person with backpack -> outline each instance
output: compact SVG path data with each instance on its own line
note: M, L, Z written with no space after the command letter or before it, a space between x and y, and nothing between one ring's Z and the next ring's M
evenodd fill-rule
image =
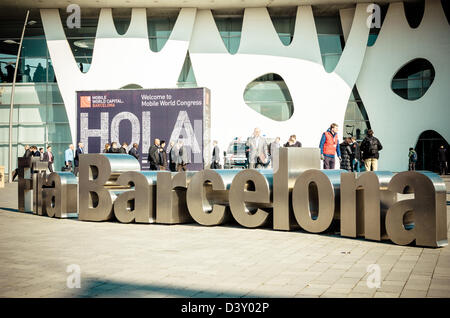
M366 136L362 142L360 147L362 155L362 158L364 162L366 171L377 171L378 167L379 151L383 148L379 140L375 137L372 129L369 129Z
M417 160L417 153L413 148L409 148L408 159L409 157L409 164L408 171L414 171L416 170L415 167Z

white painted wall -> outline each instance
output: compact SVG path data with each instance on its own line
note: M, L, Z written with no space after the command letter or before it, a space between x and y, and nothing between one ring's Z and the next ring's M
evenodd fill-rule
M356 84L359 92L368 114L375 136L379 138L384 148L380 153L379 169L397 171L406 170L408 166L408 149L415 146L420 134L424 131L431 129L436 131L450 142L450 91L449 87L450 79L450 28L443 11L439 0L426 0L425 5L425 12L421 23L417 29L411 29L406 19L402 2L391 3L378 37L373 47L368 47L360 74ZM400 68L415 58L425 58L433 64L435 71L435 80L423 97L413 101L408 101L395 94L391 89L391 81L393 77Z

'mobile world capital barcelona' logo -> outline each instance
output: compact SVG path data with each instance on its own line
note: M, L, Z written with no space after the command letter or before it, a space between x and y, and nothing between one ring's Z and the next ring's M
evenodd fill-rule
M91 108L91 96L80 96L80 108Z

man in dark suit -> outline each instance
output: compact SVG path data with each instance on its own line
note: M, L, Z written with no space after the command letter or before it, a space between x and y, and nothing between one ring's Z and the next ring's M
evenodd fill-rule
M78 146L75 152L74 162L75 170L74 168L74 173L77 177L79 169L79 156L84 153L84 146L82 142L80 142L79 141Z
M119 147L117 146L117 142L113 142L112 141L111 146L109 150L109 153L119 153L120 151Z
M149 148L148 155L148 161L150 165L150 170L158 170L160 164L159 155L160 140L157 137L154 141L154 144Z
M134 157L138 160L139 160L139 154L138 149L139 145L136 143L134 143L132 148L129 150L128 154Z
M168 149L169 157L169 170L175 173L177 164L179 154L177 153L179 152L174 142L172 140L169 145L169 151Z
M167 155L165 147L166 144L164 140L163 139L160 143L159 152L159 170L166 170L167 164Z
M23 157L24 158L28 158L32 156L32 153L29 145L25 145L25 151Z
M122 147L119 149L119 153L126 154L127 154L127 149L125 149L129 146L128 145L125 141L123 144L122 142Z
M218 146L218 142L215 140L214 139L213 144L212 160L211 167L213 169L220 169L220 150Z
M53 168L54 158L52 151L51 153L52 147L48 145L47 150L43 155L42 160L48 162L48 170L51 172L53 172Z

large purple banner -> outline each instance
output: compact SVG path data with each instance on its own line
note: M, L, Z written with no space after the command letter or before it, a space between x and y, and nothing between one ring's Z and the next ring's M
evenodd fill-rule
M134 143L137 143L140 157L141 169L149 169L148 156L149 149L155 138L166 141L166 151L170 150L170 143L182 142L190 159L189 170L200 170L204 168L204 158L209 155L209 105L210 97L209 90L205 88L181 88L177 89L149 89L127 90L89 91L77 91L77 140L84 143L86 153L98 153L102 152L106 143L118 142L119 147L124 142L128 143L127 153Z

